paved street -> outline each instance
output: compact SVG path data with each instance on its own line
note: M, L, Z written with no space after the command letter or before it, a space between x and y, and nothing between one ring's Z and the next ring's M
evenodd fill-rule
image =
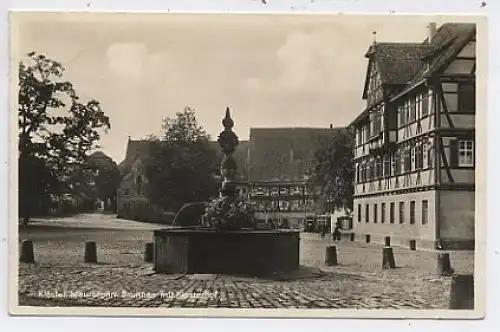
M316 234L302 234L301 239L301 264L303 268L294 276L282 279L267 280L213 275L165 275L153 274L152 265L143 262L144 244L152 239L152 230L162 226L118 220L108 215L84 215L77 218L67 218L56 221L40 221L20 230L20 239L30 239L34 242L37 265L20 264L19 273L19 296L21 305L71 306L75 305L106 306L186 307L277 308L291 307L308 308L446 308L449 298L450 278L438 276L433 273L436 264L434 252L412 252L403 248L394 248L397 269L386 271L381 270L381 247L349 242L337 244L339 266L325 267L323 263L325 247L333 242L328 238L321 238ZM473 252L453 252L451 256L453 266L457 272L473 272ZM98 264L87 264L83 262L84 241L95 241L98 246Z

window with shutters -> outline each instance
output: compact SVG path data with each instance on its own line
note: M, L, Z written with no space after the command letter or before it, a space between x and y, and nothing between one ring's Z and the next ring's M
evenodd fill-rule
M422 224L427 224L428 222L428 202L427 200L423 200L422 203Z
M386 217L386 205L385 203L381 203L381 223L385 223Z
M470 140L462 140L458 141L458 166L461 167L473 167L474 165L474 141Z
M358 204L358 208L357 211L358 217L357 215L358 222L361 222L362 218L361 215L362 209L361 204Z
M373 204L373 219L374 223L378 223L378 213L377 208L378 210L378 206L375 202L375 204Z
M366 204L365 207L365 222L368 223L369 223L369 204Z
M390 212L389 219L390 223L394 223L395 221L395 204L396 203L392 202L390 204Z
M475 113L475 106L476 102L475 93L475 87L474 83L460 83L458 87L458 111L462 113Z
M405 206L405 204L404 202L400 202L399 205L399 223L404 223Z

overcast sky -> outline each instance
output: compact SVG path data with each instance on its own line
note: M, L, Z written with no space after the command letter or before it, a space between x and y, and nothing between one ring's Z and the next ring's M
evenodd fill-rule
M361 98L367 63L364 54L373 40L373 30L378 41L422 41L427 35L427 25L430 20L440 22L440 18L415 17L312 15L181 15L177 14L149 15L58 14L49 16L41 15L35 18L25 19L19 26L19 49L23 54L36 51L62 63L66 69L65 78L73 83L77 92L83 99L94 98L100 101L111 122L111 131L101 139L102 150L118 162L124 158L127 138L139 139L149 134L160 132L162 118L172 116L187 105L195 107L199 121L213 137L221 131L221 122L226 106L231 107L236 132L241 139L248 139L249 127L312 127L345 126L363 109L364 103Z

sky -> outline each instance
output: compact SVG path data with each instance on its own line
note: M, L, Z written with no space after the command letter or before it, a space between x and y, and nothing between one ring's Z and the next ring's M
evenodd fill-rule
M269 14L265 15L221 14L45 14L27 15L18 20L16 50L18 55L36 51L62 63L66 70L63 76L72 83L82 100L97 99L110 119L112 129L100 139L101 150L119 163L125 158L127 139L140 139L150 134L160 134L162 118L174 116L186 106L194 107L199 122L213 138L222 130L221 120L226 108L230 106L235 125L234 130L241 139L248 139L250 127L312 127L347 126L363 109L362 93L368 60L363 56L374 39L381 42L419 42L427 37L429 21L440 22L440 17L411 16L401 17L392 16L304 15Z

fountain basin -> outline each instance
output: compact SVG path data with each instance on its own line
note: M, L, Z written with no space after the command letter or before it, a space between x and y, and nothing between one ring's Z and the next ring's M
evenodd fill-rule
M299 231L291 230L257 230L251 229L229 230L222 230L203 228L172 228L154 231L154 269L156 273L179 274L224 274L262 276L293 271L299 268Z

